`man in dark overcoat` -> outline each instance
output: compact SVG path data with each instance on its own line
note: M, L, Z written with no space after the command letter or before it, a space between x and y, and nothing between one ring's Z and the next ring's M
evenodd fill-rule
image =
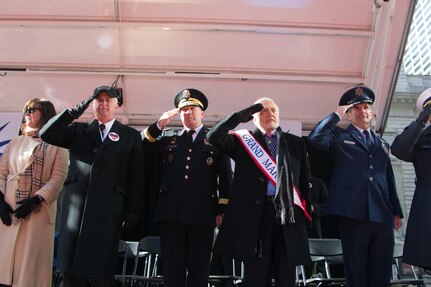
M70 159L68 175L65 184L64 199L60 216L57 266L58 270L64 273L64 282L66 287L86 287L90 280L91 286L108 287L114 278L118 245L121 231L138 222L142 196L143 154L140 133L134 129L122 124L115 119L115 114L119 106L119 96L116 89L108 86L102 86L95 89L93 96L74 107L66 110L51 119L40 132L41 138L48 143L70 149ZM95 119L90 123L73 122L82 115L92 101Z
M422 93L418 98L417 103L417 108L420 112L418 118L406 127L402 133L396 136L391 147L392 154L401 160L413 163L416 177L415 183L416 185L407 224L404 246L402 262L425 268L429 273L431 270L431 218L429 215L429 209L431 202L431 126L426 124L430 122L431 108L431 87Z
M301 138L291 134L283 132L279 126L279 108L271 98L261 98L253 105L239 112L234 113L217 123L207 135L208 140L235 161L235 170L228 208L214 248L214 252L226 257L244 261L244 287L262 287L271 286L271 281L274 277L276 286L295 286L296 265L309 264L310 260L308 245L307 229L309 225L310 204L309 187L309 169L305 145ZM254 118L255 129L252 133L242 129L236 134L229 133L242 122L247 122Z
M347 90L341 98L335 112L329 115L315 126L308 137L309 143L318 149L329 152L334 161L334 168L329 187L326 208L326 213L335 216L338 221L339 232L342 243L344 263L347 286L388 287L392 271L392 260L394 244L394 234L393 229L400 229L403 215L396 189L394 176L389 155L389 144L371 130L370 125L373 116L371 108L375 98L374 92L366 86L359 85ZM346 129L336 126L345 114L351 123Z
M214 235L214 228L221 225L227 203L232 173L229 158L208 142L205 137L208 131L202 122L208 103L206 96L200 91L196 89L184 89L177 93L174 99L175 109L165 112L158 121L150 126L142 132L143 136L144 153L152 160L157 160L162 163L163 176L157 200L154 219L160 225L161 249L161 257L164 280L164 287L205 287L208 283L210 257ZM165 127L179 113L183 126L182 130L170 130Z

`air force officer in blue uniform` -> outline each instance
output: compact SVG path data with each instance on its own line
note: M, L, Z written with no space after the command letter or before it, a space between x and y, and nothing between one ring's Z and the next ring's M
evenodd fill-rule
M393 228L399 229L401 225L402 211L397 194L393 172L389 156L389 144L370 129L370 122L372 118L371 106L374 101L375 96L372 90L359 84L344 93L335 112L331 114L316 125L308 137L309 142L316 148L330 153L335 162L334 168L330 183L326 209L327 214L336 216L343 248L347 287L382 287L389 286L391 272L393 247L394 241ZM336 126L345 114L351 123L346 129Z

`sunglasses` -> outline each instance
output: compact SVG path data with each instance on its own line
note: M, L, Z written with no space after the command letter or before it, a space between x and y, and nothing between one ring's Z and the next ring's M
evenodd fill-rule
M25 112L26 113L32 114L35 113L36 110L41 110L38 108L34 107L30 107L26 109Z

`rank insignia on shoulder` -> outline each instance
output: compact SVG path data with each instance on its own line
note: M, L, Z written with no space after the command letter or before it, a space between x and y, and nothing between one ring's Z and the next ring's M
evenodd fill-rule
M381 142L381 146L384 151L388 156L390 152L389 149L383 141Z

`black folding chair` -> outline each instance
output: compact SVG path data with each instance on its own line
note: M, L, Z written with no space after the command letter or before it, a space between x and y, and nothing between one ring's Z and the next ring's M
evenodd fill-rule
M312 256L312 260L316 262L319 261L323 261L325 268L325 273L326 273L324 278L312 278L303 280L302 283L303 286L346 286L346 282L345 278L333 278L330 269L330 265L335 264L343 264L343 255L341 243L341 239L329 238L310 238L309 243L310 255ZM304 279L306 275L303 273Z
M230 282L231 284L235 286L239 286L242 284L244 275L244 263L241 261L237 261L239 260L232 259L232 274L230 275L217 275L211 274L210 273L208 282L211 287L218 283ZM238 273L237 269L237 265L241 266L240 267L240 271Z
M121 283L121 287L125 287L129 282L131 287L133 283L133 273L128 271L132 268L127 268L129 264L127 263L130 261L134 262L138 254L138 246L139 242L135 241L128 241L120 240L118 248L118 255L122 260L122 265L121 274L115 274L115 280L119 280Z
M156 236L146 236L139 241L138 250L137 256L135 257L135 261L132 279L132 284L135 284L137 282L141 282L141 286L154 286L163 285L163 277L160 273L158 266L159 265L161 248L160 245L160 237ZM139 262L142 257L143 261L143 265L142 274L137 274Z

